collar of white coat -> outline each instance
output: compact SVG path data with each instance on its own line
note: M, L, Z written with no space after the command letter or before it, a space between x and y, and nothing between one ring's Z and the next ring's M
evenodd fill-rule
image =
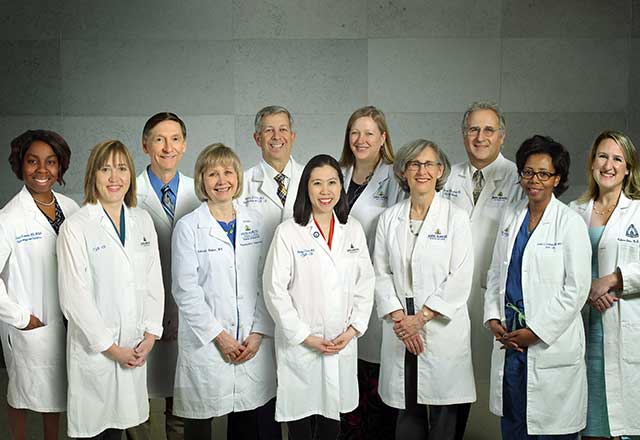
M21 204L25 211L30 212L34 217L34 218L45 226L49 226L49 222L41 211L36 204L31 194L25 184L19 193L19 199ZM56 192L52 191L53 196L57 199L59 204L63 207L63 203L59 200L59 196ZM52 228L44 228L48 231L54 232Z
M307 230L312 237L317 241L324 244L324 249L329 250L328 245L326 241L323 237L321 232L318 228L315 222L312 213L306 226ZM339 244L338 244L342 237L342 232L346 225L346 224L341 224L334 211L332 214L334 223L334 233L332 239L332 245L331 250L338 249Z
M271 181L275 181L275 176L279 173L273 168L263 159L260 160L259 167L256 167L256 171L260 171L253 174L253 181L263 182L266 178ZM287 178L287 183L289 183L293 176L294 166L295 161L291 156L282 172Z
M197 229L209 229L210 235L219 239L225 243L231 245L227 234L218 222L213 216L210 211L206 200L196 209L197 223ZM251 225L253 222L251 217L241 203L237 199L232 201L236 216L236 231L240 230L241 226Z
M593 211L594 199L590 199L587 203L580 203L577 201L572 202L576 210L586 221L587 225L591 225L591 216ZM615 218L620 210L624 211L624 210L628 209L632 202L625 194L622 190L618 202L610 219L610 221Z
M109 218L99 200L97 200L95 204L86 204L87 209L91 217L98 220L102 223L108 224L109 228L113 229L110 218ZM122 205L124 209L125 222L127 222L126 226L129 226L128 222L134 223L134 220L131 214L130 208L123 202Z
M540 220L538 225L546 224L552 221L553 218L555 218L558 207L561 203L552 193L551 199L546 207ZM524 198L520 203L517 210L518 214L518 225L521 224L529 208L529 204L528 199Z
M501 152L493 162L482 169L482 171L485 182L489 180L499 181L504 179L506 175L510 173L514 164L503 156ZM465 178L469 177L470 180L477 169L467 159L466 164L467 165L460 168L459 176Z
M137 176L136 183L137 200L139 205L147 207L155 213L154 217L162 220L169 226L171 223L164 210L158 197L152 187L147 171L146 168ZM180 192L184 180L182 175L180 175L180 184L178 187L178 192ZM176 204L180 199L179 194L176 194Z
M426 216L424 220L423 226L428 223L429 223L438 216L441 209L442 203L442 199L437 191L432 201ZM410 216L411 200L409 195L409 198L405 199L398 204L400 208L398 212L398 220L405 222L409 222ZM426 229L425 227L421 227L421 231Z
M385 181L389 178L391 173L389 171L393 167L385 167L386 163L381 159L376 166L368 183L379 184ZM355 166L353 165L348 167L342 167L344 179L345 192L346 192L350 183Z

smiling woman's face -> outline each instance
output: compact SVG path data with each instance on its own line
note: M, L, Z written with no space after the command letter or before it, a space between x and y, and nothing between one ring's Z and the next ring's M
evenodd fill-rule
M541 153L537 153L529 156L524 165L522 172L545 173L551 174L550 178L544 182L537 174L529 178L521 177L521 185L530 202L539 203L548 202L552 197L554 189L560 182L560 176L555 175L556 171L552 159L550 155Z
M340 179L335 169L330 164L315 168L311 171L308 186L308 193L314 215L325 214L333 211L340 198L342 188L340 183Z

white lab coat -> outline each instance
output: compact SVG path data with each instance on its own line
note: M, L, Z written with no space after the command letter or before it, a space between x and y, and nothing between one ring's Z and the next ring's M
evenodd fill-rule
M587 229L582 219L568 207L553 197L549 203L538 225L531 235L523 254L522 265L522 287L527 325L541 340L527 349L527 429L529 435L560 434L576 433L586 425L587 386L585 360L585 336L580 311L587 298L591 282L591 249ZM500 224L488 280L485 304L484 320L499 319L505 327L505 292L508 269L515 240L528 208L526 200L508 207ZM503 401L504 351L498 341L494 341L492 357L490 411L499 416L503 415Z
M192 419L204 419L235 412L251 410L263 405L275 396L275 365L273 339L273 322L267 312L262 294L263 242L262 219L258 213L236 204L236 241L235 250L226 233L209 211L205 201L201 206L178 222L173 236L173 293L180 312L179 349L174 396L174 414ZM212 340L224 330L242 343L253 331L265 335L255 357L238 365L226 362Z
M142 208L125 208L125 246L123 247L110 219L98 203L86 205L63 223L57 245L59 264L59 281L60 303L63 312L69 321L67 339L68 403L68 433L70 437L92 437L108 428L125 429L137 425L148 419L149 412L145 365L132 369L125 369L102 353L115 343L123 347L135 347L142 339L145 331L160 338L162 331L162 320L164 300L162 278L156 233L150 216Z
M379 215L387 208L393 205L406 196L405 192L401 190L394 176L393 165L380 162L376 168L369 182L352 207L350 214L360 222L367 238L367 244L370 254L373 255L376 230ZM382 322L378 317L374 305L367 331L358 341L358 357L368 362L379 364L382 336ZM353 170L353 166L343 170L346 193L351 181Z
M262 215L264 223L264 243L267 248L270 244L276 227L285 220L293 217L293 208L295 201L302 172L304 167L291 158L289 162L291 166L291 173L284 208L280 199L277 194L278 185L276 181L267 177L264 169L267 165L263 160L255 166L245 171L243 181L243 193L239 200L241 204L258 212Z
M200 203L195 193L193 180L179 172L179 184L173 225L169 219L149 180L147 168L137 176L136 184L138 207L148 212L152 218L158 239L164 289L164 308L163 327L165 338L173 334L173 338L158 340L148 358L147 367L147 380L149 396L153 398L173 396L173 392L175 372L178 350L177 342L178 320L178 310L171 294L171 240L173 227L181 217L197 208Z
M623 290L615 293L619 300L614 306L602 314L604 338L605 378L607 404L611 436L640 435L640 344L640 239L638 235L640 230L640 201L628 199L622 192L617 206L611 215L598 245L598 277L613 273L618 267L623 279ZM588 226L591 221L593 199L587 203L572 202L570 206L580 214Z
M0 279L0 320L2 324L2 345L9 378L7 402L12 408L27 409L39 412L60 412L66 410L66 391L65 332L58 298L56 244L57 236L47 219L37 206L27 188L23 187L21 191L8 202L0 212L0 265L2 272ZM72 200L58 193L54 194L66 218L78 210L78 205ZM26 331L19 330L28 325L32 313L46 325L37 329Z
M416 314L424 305L443 315L427 323L421 331L425 349L418 357L418 381L417 400L419 404L446 405L473 402L476 396L470 347L470 324L466 305L470 290L473 267L473 253L468 245L472 237L467 214L437 194L434 198L417 238L411 258L411 267L407 268L410 200L403 201L385 211L380 217L377 230L374 263L376 274L376 303L380 318L396 310L406 310L406 298L413 293ZM386 319L383 323L382 356L379 389L380 396L388 406L405 409L405 383L404 368L405 346L394 334L392 320Z
M490 176L485 176L485 184L476 204L473 203L473 184L470 163L466 161L454 165L445 186L440 194L467 212L471 221L472 238L474 253L474 273L468 305L471 322L471 339L474 369L477 383L488 386L490 375L492 335L485 331L483 317L484 300L487 283L487 277L500 219L506 207L510 204L521 200L524 196L519 183L516 165L500 154L490 166ZM485 169L485 174L489 171Z
M351 412L358 404L357 361L357 338L352 339L342 351L335 355L322 355L302 344L307 336L314 335L331 341L352 325L361 335L365 332L373 304L374 275L362 226L350 216L346 224L341 224L334 215L335 221L332 249L327 246L312 218L306 226L299 225L292 219L285 221L276 230L268 255L263 276L266 306L275 322L275 337L277 369L276 421L296 420L315 414L339 421L340 413Z

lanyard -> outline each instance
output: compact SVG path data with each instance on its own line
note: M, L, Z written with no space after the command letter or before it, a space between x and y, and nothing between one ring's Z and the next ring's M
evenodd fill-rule
M334 226L335 220L332 214L330 225L329 236L328 241L325 236L323 232L315 218L315 215L313 218L316 226L325 241L326 241L329 248L331 250L332 241L334 232Z

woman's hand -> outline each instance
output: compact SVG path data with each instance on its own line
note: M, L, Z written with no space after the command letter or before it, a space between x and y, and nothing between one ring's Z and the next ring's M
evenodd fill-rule
M606 293L594 300L588 300L594 308L600 312L603 312L612 307L619 299L615 296L608 293Z
M242 353L246 348L236 340L224 330L215 337L213 341L218 349L221 353L226 362L235 362L236 360Z
M424 351L424 343L421 335L422 334L418 333L412 336L404 338L402 341L409 352L415 355L418 355Z
M492 319L488 321L488 325L496 340L500 341L507 332L507 330L506 329L498 319Z
M524 349L538 342L539 338L534 332L527 328L523 328L510 332L504 334L500 340L503 344L504 348L509 349L513 349L520 352L524 352Z
M134 368L138 366L137 364L139 356L136 353L133 348L129 348L121 347L114 343L107 350L103 352L107 357L117 362L124 368Z
M402 319L394 322L393 328L396 335L399 339L403 340L406 338L410 338L416 335L423 327L426 322L426 318L421 313L414 315L407 315Z
M138 358L134 366L140 367L144 364L155 343L156 337L149 333L145 332L143 340L135 347L134 351L138 357Z
M335 349L335 345L333 342L325 340L326 339L316 336L310 335L302 342L305 346L318 352L326 355L338 353Z
M31 313L30 317L29 322L26 327L25 327L20 330L25 331L32 330L41 327L45 326L44 325L41 320L37 317Z
M617 271L594 280L592 282L589 294L589 300L593 305L596 300L603 296L607 294L612 290L622 288L622 278L620 273L617 269Z
M357 335L357 332L353 326L349 326L344 332L334 339L332 341L333 345L330 349L337 353L346 347L349 342Z
M238 364L246 361L253 358L257 353L259 349L262 339L263 335L258 333L252 333L243 341L242 346L244 347L244 351L237 357L234 362Z

